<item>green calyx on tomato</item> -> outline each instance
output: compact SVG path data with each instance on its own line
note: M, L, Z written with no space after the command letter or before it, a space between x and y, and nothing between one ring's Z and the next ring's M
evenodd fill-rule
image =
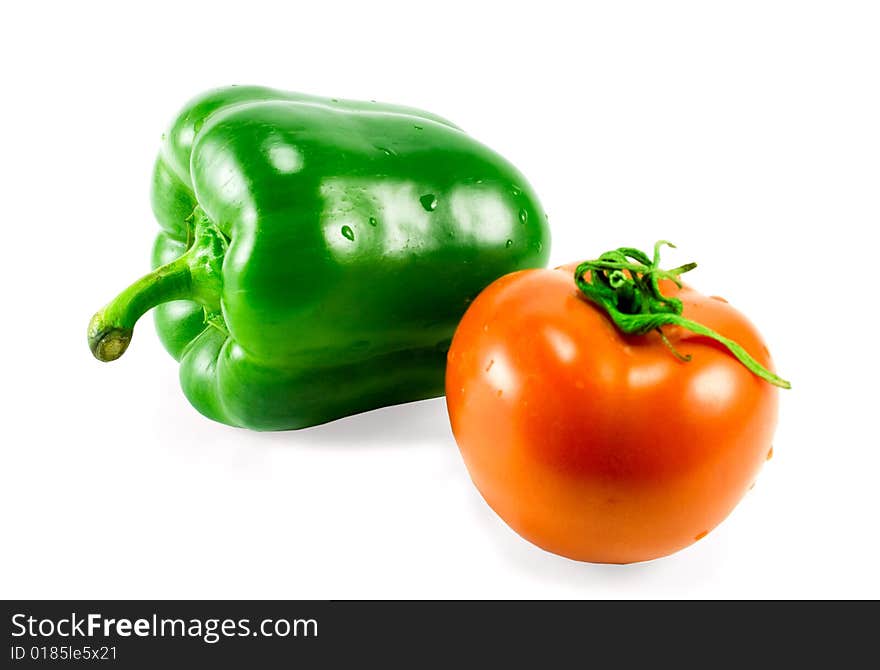
M660 251L663 246L676 247L671 243L662 239L655 244L653 258L635 248L623 247L601 254L598 259L584 262L576 267L574 279L578 287L589 300L604 310L622 333L633 335L643 335L653 331L658 332L664 343L677 358L688 363L692 356L680 354L663 333L662 326L675 325L715 340L724 346L752 373L778 387L790 389L792 384L763 367L738 343L701 324L682 316L683 303L680 299L662 294L658 281L665 279L673 282L679 289L683 286L678 276L697 267L696 263L691 262L670 270L660 269ZM589 280L584 277L589 272Z

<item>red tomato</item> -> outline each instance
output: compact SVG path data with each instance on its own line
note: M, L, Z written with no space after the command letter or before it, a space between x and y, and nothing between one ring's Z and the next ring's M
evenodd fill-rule
M719 343L674 325L662 329L676 350L693 358L687 363L676 358L657 333L624 336L602 310L586 299L573 280L576 264L552 270L529 270L510 274L494 282L473 302L456 331L448 357L446 394L452 429L472 479L490 506L521 536L549 551L581 561L620 563L642 561L668 555L702 538L728 515L749 488L769 454L777 417L778 389L753 374ZM664 295L677 296L683 303L682 316L705 325L738 342L764 367L773 370L769 351L753 325L725 301L664 280L659 284Z

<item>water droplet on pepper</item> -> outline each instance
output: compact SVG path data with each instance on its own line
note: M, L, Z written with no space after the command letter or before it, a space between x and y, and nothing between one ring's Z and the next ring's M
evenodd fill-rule
M436 209L438 202L437 198L432 194L425 194L420 197L419 200L423 208L427 211L433 211Z
M355 238L354 232L350 226L344 225L341 230L343 236L353 242Z

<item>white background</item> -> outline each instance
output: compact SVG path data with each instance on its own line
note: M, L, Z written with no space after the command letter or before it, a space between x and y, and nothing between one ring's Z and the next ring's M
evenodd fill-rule
M256 2L206 3L15 3L4 11L0 49L2 68L2 240L0 321L2 421L0 597L422 598L880 597L878 392L878 225L880 221L880 23L876 2L791 2L417 3ZM161 349L149 318L140 324L129 354L113 365L94 361L84 335L91 313L146 269L156 227L148 203L150 172L161 134L181 104L203 89L233 83L254 83L330 96L386 100L421 107L450 118L521 167L540 195L554 231L552 263L577 260L620 245L648 246L660 237L679 243L669 262L700 261L690 283L709 293L723 295L760 326L792 391L783 394L774 458L734 514L702 542L670 558L631 566L584 565L545 553L516 536L488 509L470 482L449 430L443 399L390 408L298 432L259 434L211 423L191 409L179 389L176 363Z

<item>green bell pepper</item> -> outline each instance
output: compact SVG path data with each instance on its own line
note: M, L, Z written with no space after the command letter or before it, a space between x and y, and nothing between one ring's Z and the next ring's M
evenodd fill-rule
M512 165L449 122L432 114L400 106L321 98L257 87L231 87L212 91L187 104L164 137L153 178L152 205L161 229L153 249L153 271L130 286L93 317L87 334L92 352L102 362L117 359L128 347L136 320L154 306L158 332L165 347L181 364L181 384L189 401L205 416L227 424L261 430L302 428L386 405L442 395L446 353L455 327L471 300L495 278L515 270L544 266L550 249L546 216L527 181Z

